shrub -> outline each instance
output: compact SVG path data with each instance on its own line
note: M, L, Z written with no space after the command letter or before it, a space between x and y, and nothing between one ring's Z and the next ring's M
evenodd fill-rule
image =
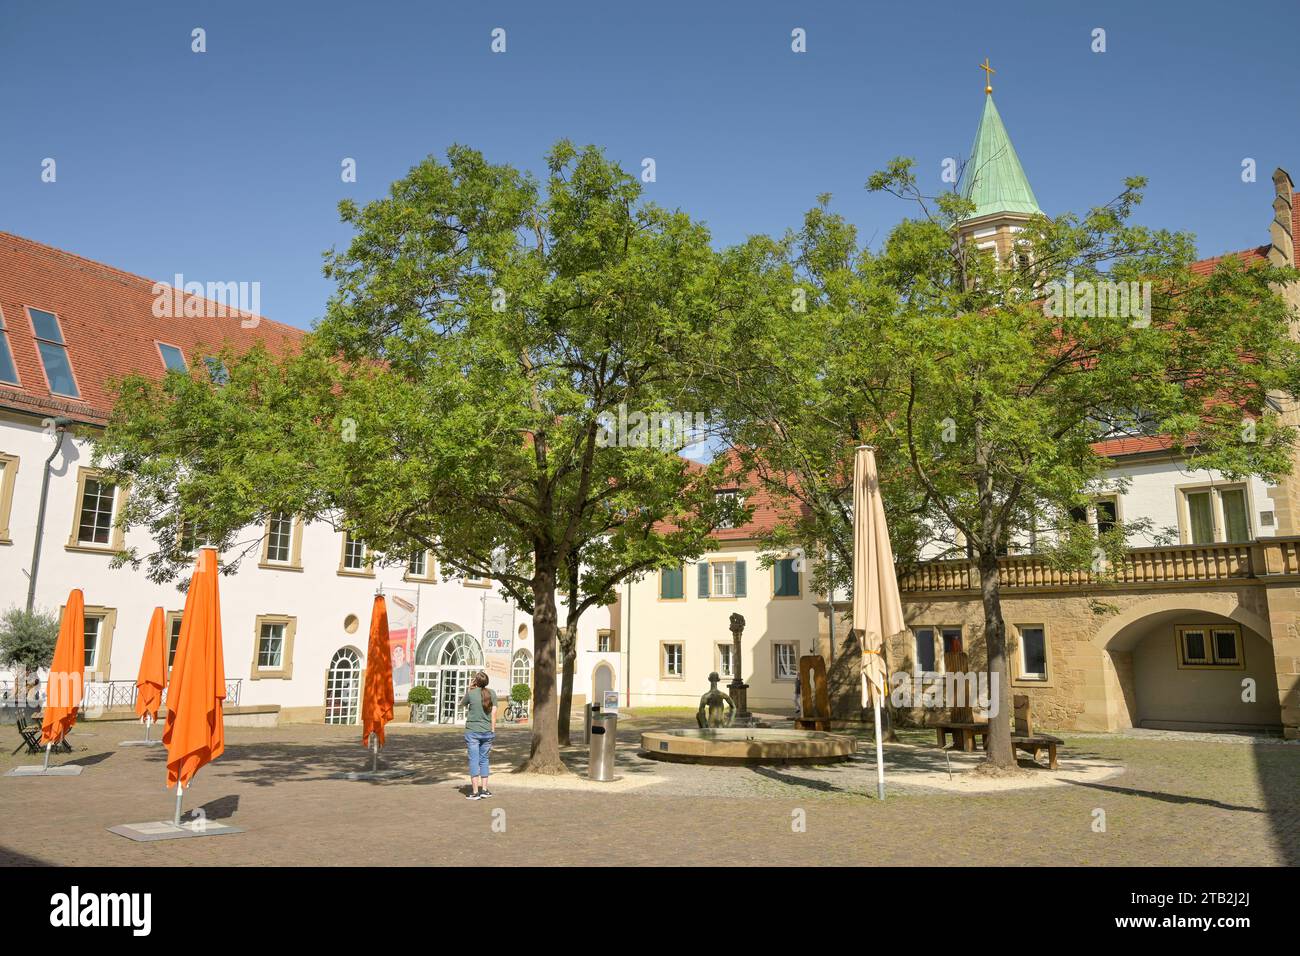
M510 699L516 703L524 703L530 700L531 696L531 690L528 684L519 683L512 686L510 694Z
M428 687L421 685L413 686L408 694L408 703L412 705L427 705L433 703L433 696L432 691Z

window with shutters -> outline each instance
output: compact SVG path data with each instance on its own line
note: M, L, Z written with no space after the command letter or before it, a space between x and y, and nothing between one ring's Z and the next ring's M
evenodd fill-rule
M698 591L701 598L720 600L728 600L745 597L747 593L747 561L729 558L724 558L701 562L698 566Z

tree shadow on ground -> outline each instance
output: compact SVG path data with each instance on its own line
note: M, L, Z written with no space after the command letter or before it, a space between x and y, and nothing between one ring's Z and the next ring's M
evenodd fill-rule
M1264 809L1257 807L1235 805L1212 799L1156 791L1135 789L1083 781L1065 780L1071 785L1130 796L1142 797L1168 803L1183 805L1192 804L1230 811L1257 813L1267 813Z

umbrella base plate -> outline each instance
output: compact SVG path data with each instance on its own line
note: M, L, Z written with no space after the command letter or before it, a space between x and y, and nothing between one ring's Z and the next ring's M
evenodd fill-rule
M47 768L37 765L28 765L14 768L6 773L5 776L14 777L55 776L79 776L85 768L79 765L68 765L54 766Z
M126 747L139 746L162 746L162 739L152 740L133 739L133 740L121 741L118 746Z
M330 775L330 779L338 779L354 781L397 779L414 775L415 771L399 769L382 769L375 771L362 771L334 773Z
M239 834L246 831L242 828L211 820L204 820L201 826L197 823L186 823L178 826L169 821L157 821L119 825L107 828L109 832L139 842Z

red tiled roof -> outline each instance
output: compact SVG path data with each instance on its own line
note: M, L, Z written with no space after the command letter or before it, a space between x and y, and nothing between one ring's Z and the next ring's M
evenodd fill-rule
M1190 267L1193 272L1200 275L1209 275L1221 261L1233 257L1240 259L1243 264L1248 266L1254 263L1265 261L1271 244L1265 244L1254 248L1227 253L1195 262ZM1291 233L1294 252L1294 261L1300 262L1300 192L1292 192L1292 228Z
M188 360L200 346L215 352L224 345L239 351L261 340L275 353L290 349L303 337L302 330L266 319L227 314L219 317L155 317L154 281L15 235L0 231L0 305L5 333L21 382L15 387L0 382L0 407L45 415L64 415L77 421L99 424L106 422L112 403L111 382L133 372L162 377L165 370L157 345L158 341L178 347ZM27 306L57 315L80 396L78 400L51 394L37 349ZM256 318L254 328L241 327L243 318Z
M769 532L807 512L807 507L797 500L788 500L774 494L766 488L760 478L752 473L742 475L739 455L734 449L727 452L728 468L735 476L735 487L744 500L745 505L752 508L751 518L747 523L731 528L719 528L712 532L712 538L723 541L751 539L765 532Z
M1091 444L1092 450L1100 456L1110 458L1167 450L1172 447L1172 440L1167 436L1132 436L1105 440Z

